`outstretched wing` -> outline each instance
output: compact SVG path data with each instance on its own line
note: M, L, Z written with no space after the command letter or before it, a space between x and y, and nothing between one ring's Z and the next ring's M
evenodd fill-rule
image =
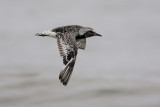
M78 39L77 41L76 39L77 45L77 46L80 50L81 49L85 50L86 44L86 39Z
M76 41L74 37L75 36L71 34L67 34L59 33L57 36L57 41L60 54L63 58L63 63L65 66L60 73L59 77L60 81L64 84L62 85L67 85L68 82L72 73L76 59L77 51L78 48L77 47Z

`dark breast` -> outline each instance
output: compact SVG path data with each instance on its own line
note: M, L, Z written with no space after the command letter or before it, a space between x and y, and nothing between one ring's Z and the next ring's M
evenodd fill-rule
M82 35L78 35L76 36L76 40L79 39L83 39L89 37L94 36L94 32L93 31L89 31L87 32Z
M81 39L87 38L84 36L86 35L77 35L76 38L76 40Z

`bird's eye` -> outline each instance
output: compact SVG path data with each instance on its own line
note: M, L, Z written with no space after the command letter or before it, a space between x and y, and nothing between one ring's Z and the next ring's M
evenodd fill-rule
M93 31L88 31L89 33L93 33Z
M95 32L91 31L86 32L91 35L94 34L94 33Z

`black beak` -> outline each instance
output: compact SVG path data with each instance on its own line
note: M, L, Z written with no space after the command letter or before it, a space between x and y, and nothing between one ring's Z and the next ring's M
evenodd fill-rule
M95 36L103 36L97 33L95 33Z

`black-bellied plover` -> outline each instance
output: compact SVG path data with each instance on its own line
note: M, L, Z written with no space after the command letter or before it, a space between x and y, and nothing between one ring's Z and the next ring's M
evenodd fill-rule
M86 38L94 36L101 36L100 34L96 33L93 29L89 27L85 27L76 25L70 25L68 26L64 26L56 28L51 30L47 30L41 33L38 33L35 35L40 36L47 36L55 38L57 38L58 47L60 52L60 54L63 58L63 61L64 67L61 71L59 77L60 81L64 84L62 85L67 85L68 82L72 73L76 59L77 51L78 49L82 49L84 50L86 46Z

